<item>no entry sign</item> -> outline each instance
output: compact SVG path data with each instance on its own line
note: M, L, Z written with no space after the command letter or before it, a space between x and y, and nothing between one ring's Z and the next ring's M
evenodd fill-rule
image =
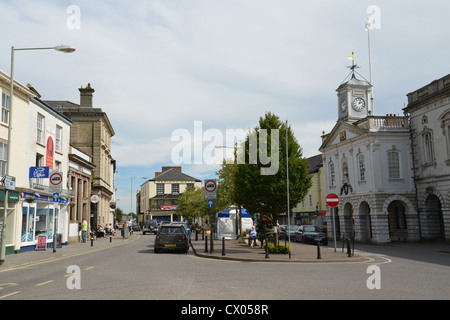
M336 207L339 203L339 197L338 195L333 193L329 193L326 197L325 200L326 204L330 207Z

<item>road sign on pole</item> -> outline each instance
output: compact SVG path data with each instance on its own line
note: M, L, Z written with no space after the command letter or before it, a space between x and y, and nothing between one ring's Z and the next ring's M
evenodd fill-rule
M326 197L325 200L326 204L330 207L331 207L332 212L333 228L334 248L334 252L336 252L336 231L335 212L335 207L337 207L339 203L339 196L333 193L329 193Z
M53 171L50 173L49 182L49 191L52 193L61 193L62 191L62 181L63 179L62 174L61 172Z
M217 184L216 179L209 179L204 181L204 191L205 199L216 199L217 197Z
M206 202L208 202L208 208L213 208L214 206L214 200L212 199L210 199Z
M333 193L330 193L326 196L325 200L326 204L330 207L336 207L339 203L339 196Z

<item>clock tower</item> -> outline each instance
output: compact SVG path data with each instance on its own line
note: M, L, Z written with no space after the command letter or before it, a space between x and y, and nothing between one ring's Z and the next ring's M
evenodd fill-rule
M357 79L355 75L355 69L359 67L353 62L349 68L352 70L350 80L341 84L336 90L338 99L338 119L350 122L354 122L364 118L371 114L372 85L368 81ZM354 61L353 55L350 59Z

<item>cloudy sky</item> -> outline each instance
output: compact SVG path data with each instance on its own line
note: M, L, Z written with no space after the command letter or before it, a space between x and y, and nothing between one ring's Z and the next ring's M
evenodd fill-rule
M64 54L54 51L16 52L15 79L24 84L30 83L39 91L44 100L66 100L79 103L79 87L89 84L95 89L94 105L106 112L116 133L112 141L112 153L118 164L115 180L120 207L127 213L130 209L131 177L151 177L165 165L174 165L172 152L177 143L171 137L174 132L188 132L193 136L199 123L203 134L211 129L223 133L223 142L202 141L206 145L217 144L233 146L233 141L225 140L226 130L254 128L267 110L290 122L306 158L318 154L322 131L329 132L337 120L337 99L335 90L350 72L344 67L351 63L346 57L354 52L363 77L369 79L368 33L363 29L367 18L371 20L374 28L370 32L376 115L401 114L407 100L405 95L449 73L450 27L448 20L449 0L368 1L358 0L326 0L314 1L292 0L178 0L45 1L0 0L0 69L10 74L10 47L42 47L66 44L76 48L76 53ZM184 172L199 179L213 178L218 165L181 163ZM132 181L135 190L144 181L137 179Z

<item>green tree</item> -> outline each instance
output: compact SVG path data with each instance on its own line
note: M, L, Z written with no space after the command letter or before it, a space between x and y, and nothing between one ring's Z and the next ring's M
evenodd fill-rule
M187 188L185 192L178 198L177 203L177 209L182 215L188 219L193 219L196 217L200 217L209 216L210 212L207 206L207 201L204 197L204 192L202 188Z
M278 214L290 211L294 206L302 200L311 186L311 179L308 173L308 163L302 156L302 150L290 126L288 127L276 115L269 112L264 117L260 117L259 124L254 130L248 134L244 145L245 163L238 165L234 174L234 181L236 201L244 206L250 213L260 213L272 227L278 218ZM287 204L286 134L287 129L288 143L289 183L289 208ZM264 164L264 157L261 157L261 151L267 151L267 156L273 163ZM258 150L258 161L255 161L255 150ZM270 174L264 174L271 165ZM278 167L273 162L278 159ZM264 137L267 132L267 139L259 139ZM265 222L264 229L269 227Z
M117 207L115 210L114 214L116 222L120 223L122 220L123 211L122 209Z

